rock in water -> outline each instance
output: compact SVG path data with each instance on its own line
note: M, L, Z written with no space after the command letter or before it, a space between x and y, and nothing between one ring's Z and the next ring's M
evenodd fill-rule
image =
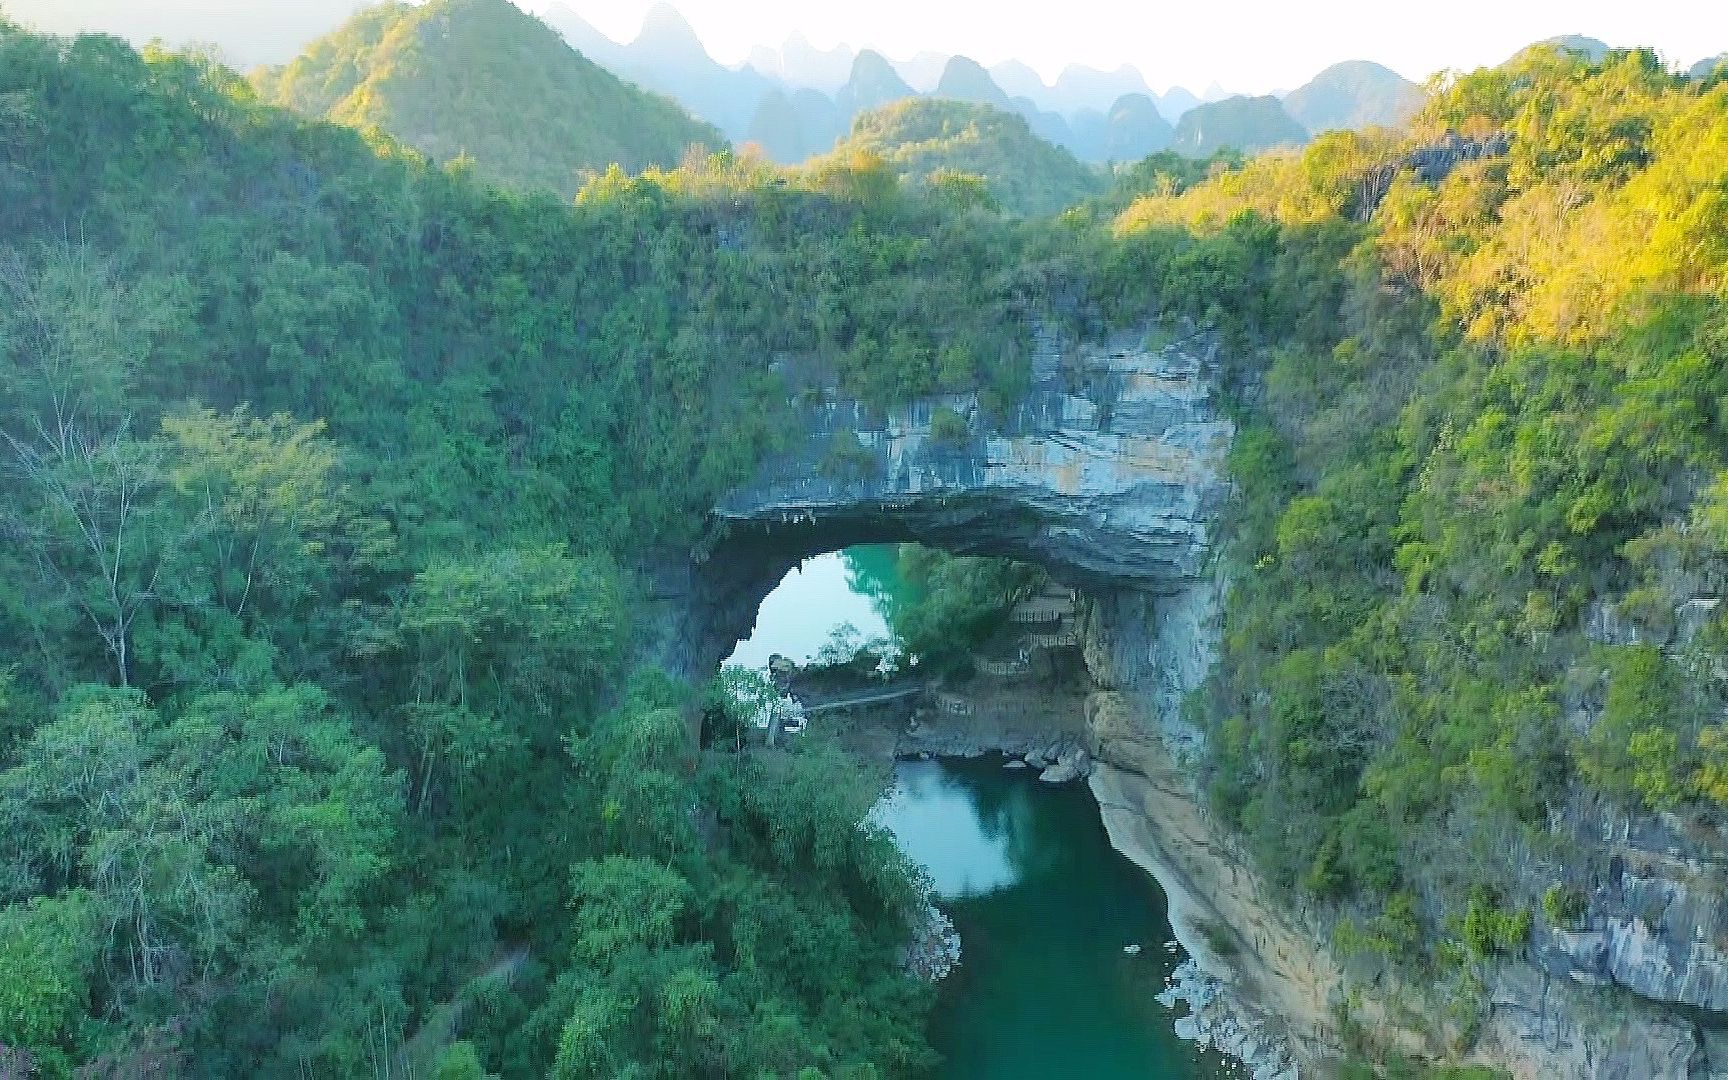
M1123 947L1123 952L1126 956L1133 957L1140 955L1143 947L1139 944L1128 944Z
M1078 774L1071 765L1064 763L1058 763L1047 768L1040 774L1039 778L1042 782L1054 784L1066 783L1078 778Z

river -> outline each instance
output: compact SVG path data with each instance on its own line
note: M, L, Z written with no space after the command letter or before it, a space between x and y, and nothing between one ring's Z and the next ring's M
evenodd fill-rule
M942 983L929 1036L944 1059L942 1077L1002 1080L1061 1077L1202 1080L1237 1074L1229 1064L1174 1037L1173 1014L1154 999L1182 957L1173 944L1164 897L1154 881L1110 847L1090 792L1084 784L1045 785L1028 769L1006 770L998 757L970 761L902 761L895 766L895 785L873 812L911 859L925 868L962 939L962 965ZM815 557L790 574L763 604L752 637L741 643L730 662L763 665L771 652L807 660L848 624L860 639L891 637L887 616L904 587L895 579L892 547L870 547ZM1142 946L1137 957L1123 952L1130 945Z

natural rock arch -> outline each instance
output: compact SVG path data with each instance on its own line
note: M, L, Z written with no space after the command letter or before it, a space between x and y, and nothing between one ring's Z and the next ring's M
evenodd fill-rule
M1216 339L1192 333L1155 347L1138 334L1064 351L1046 335L1034 349L1031 389L1009 416L990 424L973 394L920 401L884 416L836 395L805 410L791 450L765 463L751 482L729 493L713 510L710 532L689 565L660 583L661 596L679 610L661 662L691 678L704 678L735 641L749 630L762 598L804 557L861 543L913 540L955 552L1007 556L1037 563L1088 596L1104 620L1136 624L1113 655L1087 657L1103 682L1139 682L1158 669L1159 610L1202 619L1211 609L1210 543L1228 488L1223 465L1234 428L1216 409ZM957 434L953 416L936 419L943 410L966 420L966 433Z

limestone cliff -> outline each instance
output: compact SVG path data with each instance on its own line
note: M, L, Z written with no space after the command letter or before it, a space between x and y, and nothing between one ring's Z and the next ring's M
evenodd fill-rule
M1328 954L1329 917L1266 888L1230 836L1207 812L1196 782L1204 737L1184 716L1184 701L1206 680L1220 641L1223 585L1213 551L1229 490L1223 463L1234 430L1216 408L1216 341L1193 332L1155 344L1136 334L1089 347L1062 348L1051 336L1037 342L1031 390L1007 417L990 417L975 394L921 401L884 415L832 394L809 403L786 450L715 507L712 530L690 560L662 563L654 583L664 611L661 662L692 676L706 672L748 627L762 598L799 558L856 543L914 540L956 551L1033 560L1082 593L1080 642L1097 692L1087 707L1087 748L1104 767L1093 781L1113 840L1163 881L1185 944L1224 981L1228 1037L1244 1047L1288 1046L1310 1070L1335 1060L1346 986L1355 990L1353 1014L1406 1054L1450 1054L1462 1033L1413 1021L1408 1011L1426 990L1401 985L1397 973L1343 967ZM1683 820L1582 805L1556 812L1550 826L1564 860L1527 856L1526 893L1559 880L1589 900L1574 927L1537 926L1526 954L1498 963L1488 974L1489 1007L1470 1054L1522 1077L1728 1077L1728 840ZM1221 926L1235 943L1226 950L1212 939Z

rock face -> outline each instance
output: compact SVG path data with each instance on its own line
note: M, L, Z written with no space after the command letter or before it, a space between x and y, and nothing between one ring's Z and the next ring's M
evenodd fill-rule
M1128 339L1066 356L1046 338L1034 357L1034 389L1005 422L993 426L984 419L976 395L956 395L877 418L856 402L833 398L814 408L804 444L768 466L757 482L728 496L716 510L716 518L737 528L788 529L826 527L861 536L904 536L959 551L1007 554L1041 563L1070 578L1165 593L1179 591L1196 577L1207 554L1210 530L1227 493L1221 470L1233 428L1213 411L1208 373L1216 345L1198 337L1154 351ZM964 436L952 430L955 416L967 422Z
M1630 814L1613 806L1581 800L1555 816L1557 827L1586 858L1569 860L1563 868L1566 884L1588 900L1588 912L1581 924L1572 928L1538 927L1533 935L1532 958L1549 974L1585 986L1617 985L1653 1001L1728 1012L1728 841L1710 821L1689 822L1670 814Z
M1050 335L1039 339L1033 356L1033 387L1009 416L992 422L973 393L920 401L885 416L833 395L806 409L789 451L766 463L755 480L727 495L713 511L714 530L693 566L664 572L663 598L684 597L683 610L706 621L701 627L680 626L661 661L676 672L695 674L710 667L753 618L756 606L785 572L806 556L859 543L915 540L960 553L1010 556L1041 564L1059 579L1095 594L1140 596L1127 604L1147 611L1154 597L1180 597L1202 579L1214 526L1228 494L1223 461L1234 430L1214 409L1212 369L1217 345L1196 333L1153 349L1137 336L1122 336L1101 345L1065 350Z
M749 628L762 599L801 558L859 543L914 540L962 553L1005 555L1039 563L1080 593L1078 637L1097 691L1085 703L1084 726L1058 738L994 730L981 742L959 724L902 734L901 754L976 754L992 749L1020 756L1049 780L1130 778L1146 799L1099 799L1111 833L1162 823L1204 838L1207 814L1192 781L1203 738L1183 716L1183 699L1202 684L1218 650L1222 590L1208 554L1228 490L1222 469L1232 430L1213 405L1214 342L1192 335L1157 348L1132 337L1066 351L1045 338L1035 353L1033 388L1013 414L992 422L970 394L919 402L885 416L833 395L808 406L784 453L715 507L713 530L693 559L662 558L647 582L662 614L655 659L673 672L701 679ZM1587 916L1575 930L1537 926L1527 956L1501 963L1486 977L1491 1001L1477 1055L1522 1077L1728 1078L1728 839L1677 819L1579 805L1551 823L1583 856L1558 867L1532 859L1522 891L1534 897L1556 882L1589 899ZM1285 1046L1305 1061L1330 1044L1324 1027L1328 958L1300 917L1266 898L1262 908L1293 923L1265 922L1242 947L1272 985L1286 985L1263 1029L1190 1021L1193 1031L1277 1074ZM1253 867L1219 858L1227 839L1196 846L1196 868L1229 875L1217 896L1252 893ZM1290 1022L1308 1025L1310 1037L1280 1041ZM1238 1015L1240 1000L1228 994L1220 1015ZM1602 637L1620 632L1603 616Z

